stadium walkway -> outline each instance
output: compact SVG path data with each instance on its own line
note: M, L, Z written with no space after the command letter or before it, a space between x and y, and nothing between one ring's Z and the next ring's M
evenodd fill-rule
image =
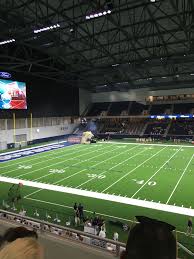
M75 242L71 242L70 240L63 239L62 241L61 239L56 237L56 238L48 234L44 234L40 235L39 233L39 239L40 243L44 246L45 250L45 255L46 253L45 259L55 259L53 258L62 259L69 258L90 259L108 259L115 258L115 257L111 255L97 249L79 244ZM19 225L12 223L7 222L0 220L0 235L2 235L7 228L20 226Z

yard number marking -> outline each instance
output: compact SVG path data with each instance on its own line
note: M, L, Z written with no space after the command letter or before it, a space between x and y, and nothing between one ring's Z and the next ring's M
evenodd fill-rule
M137 184L142 185L145 183L145 180L143 180L131 179L137 183ZM155 186L157 183L154 181L149 181L147 184L150 186Z
M20 165L19 164L18 169L31 169L32 167L32 165Z
M104 175L91 174L87 174L88 177L91 178L103 179L107 177Z
M55 173L60 174L65 173L65 170L63 169L50 169L49 172L51 173Z

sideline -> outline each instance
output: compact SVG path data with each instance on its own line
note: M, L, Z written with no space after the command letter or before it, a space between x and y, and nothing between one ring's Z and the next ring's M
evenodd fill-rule
M86 197L95 198L102 200L112 201L114 202L131 205L146 208L152 209L160 211L170 212L182 215L185 215L194 217L194 209L165 204L154 202L142 200L135 199L126 197L118 196L110 194L101 193L73 188L55 185L42 183L12 178L4 177L0 177L0 182L4 182L8 183L17 184L21 183L25 186L35 187L36 188L43 189L65 193L77 195Z

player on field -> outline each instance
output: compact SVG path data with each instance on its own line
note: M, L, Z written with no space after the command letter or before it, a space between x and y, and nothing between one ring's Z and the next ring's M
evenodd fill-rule
M191 216L188 220L187 227L187 235L191 235L192 233L192 219Z

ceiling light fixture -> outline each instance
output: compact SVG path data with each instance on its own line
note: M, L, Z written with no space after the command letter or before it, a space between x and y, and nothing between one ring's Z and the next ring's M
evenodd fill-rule
M12 39L8 40L2 41L1 40L0 45L10 44L9 43L15 42L15 39Z
M85 19L86 17L86 21L87 20L100 17L104 15L104 16L110 14L111 14L112 11L110 10L106 10L108 11L102 11L95 13L87 15L86 15Z
M55 29L60 27L60 25L58 24L54 25L48 27L45 27L35 30L34 31L35 34L46 31Z

